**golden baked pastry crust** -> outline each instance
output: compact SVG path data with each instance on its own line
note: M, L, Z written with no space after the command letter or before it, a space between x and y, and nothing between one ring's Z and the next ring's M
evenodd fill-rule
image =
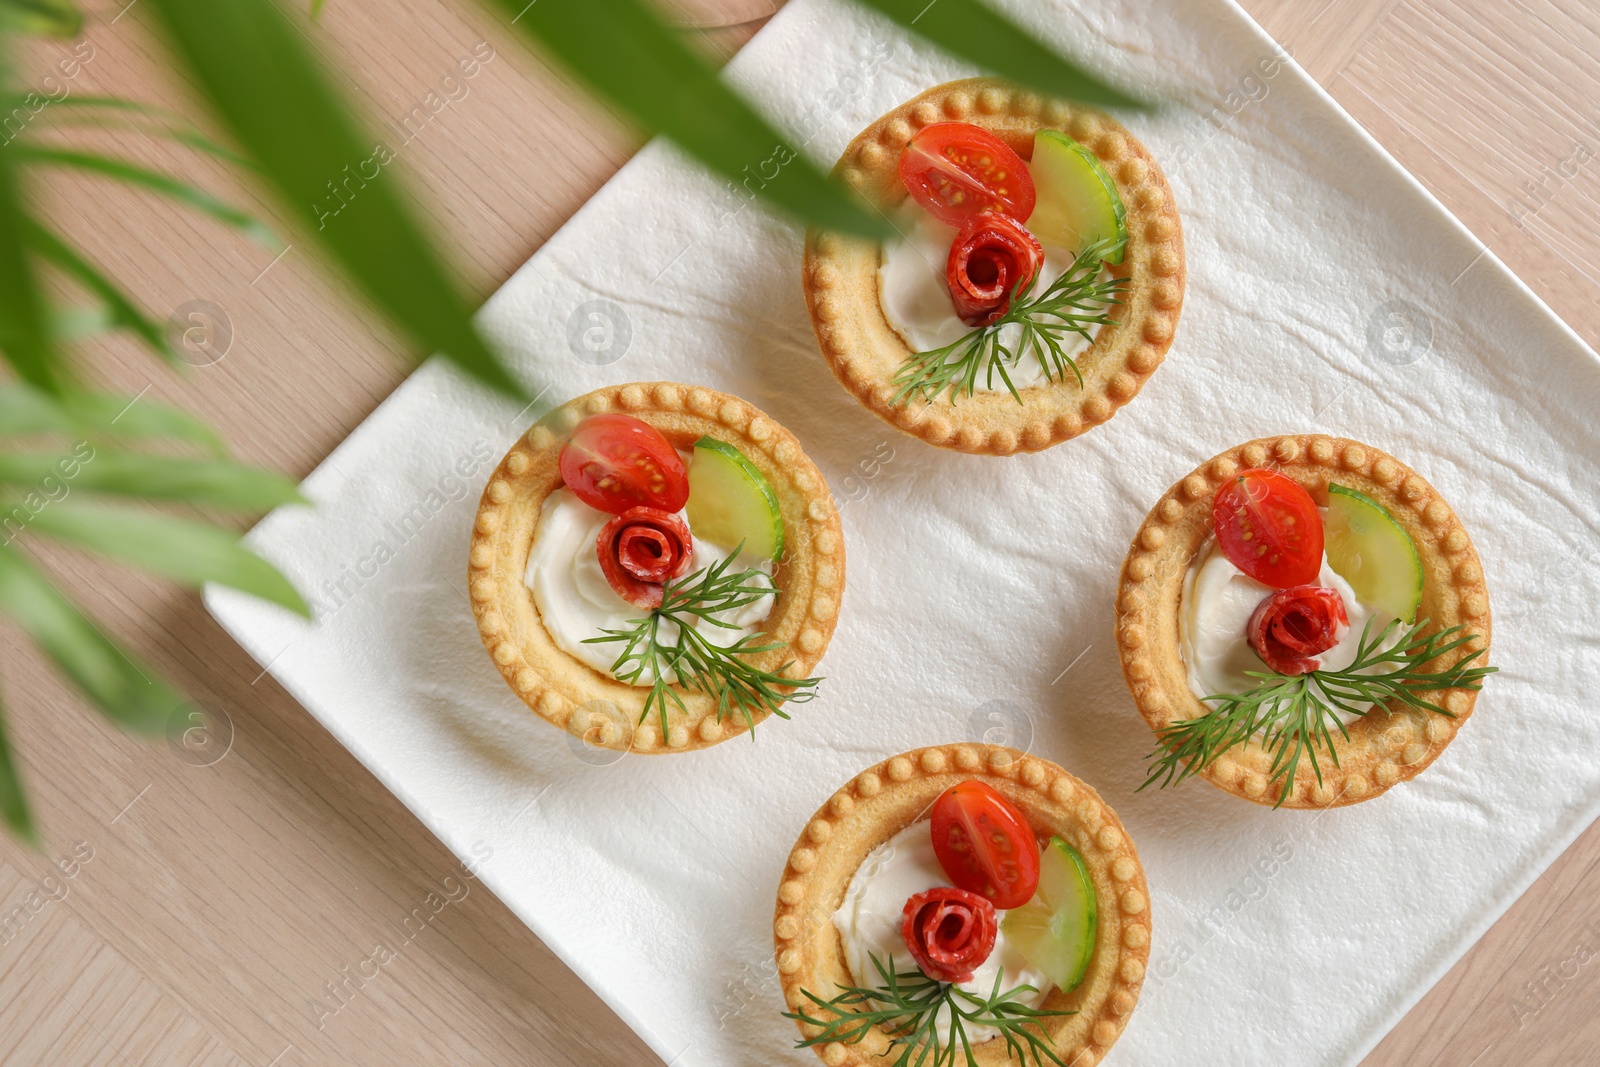
M965 780L983 780L1016 805L1037 832L1061 835L1083 854L1095 886L1099 918L1096 949L1083 982L1071 993L1053 990L1042 1007L1077 1012L1042 1022L1061 1060L1081 1067L1096 1065L1121 1034L1139 998L1150 952L1149 891L1136 849L1116 815L1092 788L1051 762L1000 746L968 743L921 748L890 758L859 774L824 803L804 827L789 859L778 891L774 922L776 963L789 1011L814 1007L801 990L829 999L851 979L832 917L857 869L871 850L923 816L942 791ZM813 1046L829 1067L878 1067L890 1038L876 1029L859 1043ZM996 1039L974 1048L981 1067L1009 1063L1004 1040ZM817 1030L800 1026L806 1038Z
M1076 359L1085 384L1073 378L1020 390L1024 404L1005 391L892 405L894 374L912 352L883 316L879 303L877 275L882 247L876 242L813 230L808 233L802 280L818 344L839 381L867 408L892 425L937 446L969 453L999 455L1038 451L1078 435L1108 419L1136 395L1170 348L1183 302L1186 272L1181 224L1170 187L1152 155L1118 121L1101 112L1037 96L992 78L974 78L936 86L878 119L851 141L833 172L891 214L909 196L898 176L898 156L917 128L941 121L964 121L989 129L1028 160L1035 130L1045 127L1061 129L1092 149L1116 183L1127 210L1128 245L1123 264L1114 271L1130 279L1123 304L1114 310L1119 326L1102 327L1094 345Z
M1212 534L1211 511L1216 490L1240 469L1265 468L1280 471L1306 488L1320 507L1326 505L1330 480L1357 490L1379 502L1412 538L1425 571L1420 615L1441 629L1460 624L1479 639L1486 653L1474 665L1485 665L1492 632L1489 600L1481 565L1466 529L1430 483L1393 457L1358 441L1320 435L1288 435L1251 441L1215 456L1164 493L1138 532L1123 565L1117 604L1116 636L1123 672L1141 715L1154 731L1175 720L1199 717L1206 709L1190 690L1180 648L1178 615L1184 576L1196 553ZM1303 764L1284 807L1321 808L1348 805L1375 797L1399 782L1413 778L1435 760L1473 712L1477 692L1456 690L1423 695L1456 717L1406 711L1391 703L1386 714L1375 710L1349 726L1349 741L1333 735L1340 766L1319 752L1323 783ZM1281 785L1268 782L1271 758L1255 739L1221 756L1200 775L1229 792L1261 804L1276 804Z
M705 434L734 445L767 477L778 497L785 528L785 551L774 576L781 592L762 630L789 646L751 659L764 669L773 670L792 657L788 677L808 677L824 653L835 626L844 586L844 549L840 519L825 481L791 433L745 400L708 389L658 381L612 386L583 395L551 411L514 444L491 475L480 501L469 551L468 589L480 636L497 668L518 697L546 720L594 744L613 749L652 753L698 750L746 731L742 715L717 720L714 701L704 694L678 689L688 712L669 707L667 737L662 737L656 714L638 724L648 689L624 684L582 663L558 647L542 625L534 598L522 580L545 498L562 484L557 457L568 432L583 416L604 412L625 413L653 425L676 447L684 450Z

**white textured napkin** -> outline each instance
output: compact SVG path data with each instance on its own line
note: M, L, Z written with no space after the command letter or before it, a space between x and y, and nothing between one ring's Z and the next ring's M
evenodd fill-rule
M1225 0L1007 3L1044 36L1129 83L1154 83L1181 104L1130 124L1166 167L1182 211L1190 268L1186 306L1170 356L1139 397L1105 426L1039 455L1002 460L945 453L901 435L860 408L833 379L814 345L800 290L801 235L655 142L641 152L488 303L482 319L530 380L551 385L544 405L608 383L667 377L744 395L797 434L842 501L849 562L841 622L823 664L822 697L757 732L696 754L622 759L576 747L514 699L481 649L464 594L465 556L474 502L490 467L532 418L466 384L437 361L416 372L305 483L317 506L274 512L251 540L319 603L314 627L224 590L210 593L211 609L257 658L460 855L491 851L482 879L673 1064L814 1063L781 1011L769 930L776 882L796 834L815 807L863 766L910 747L985 735L1030 746L1098 787L1138 842L1153 890L1154 946L1145 996L1110 1061L1136 1065L1354 1063L1594 817L1600 797L1600 659L1592 650L1600 371L1593 354ZM1114 585L1128 541L1153 500L1198 461L1252 436L1312 429L1362 438L1413 464L1452 502L1479 545L1496 614L1493 676L1469 725L1427 774L1370 803L1320 814L1265 810L1194 780L1177 791L1136 793L1152 741L1121 680L1112 637ZM969 71L836 0L794 0L732 63L729 76L826 166L866 122L922 89Z

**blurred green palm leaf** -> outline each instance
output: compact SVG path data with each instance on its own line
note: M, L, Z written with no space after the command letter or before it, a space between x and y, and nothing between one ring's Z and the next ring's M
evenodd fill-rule
M212 581L270 601L310 618L310 609L288 581L270 564L246 550L235 535L207 524L122 507L69 502L48 504L32 516L27 529L195 586Z
M208 102L296 217L386 316L430 352L440 352L471 375L500 390L522 397L522 388L497 361L472 325L469 307L450 271L414 218L391 173L362 182L335 219L318 218L314 205L328 196L329 185L373 155L375 138L362 132L298 33L272 0L146 0L160 18L170 44L198 80Z
M12 546L22 532L71 544L194 585L213 581L267 599L308 617L309 611L299 594L272 566L246 550L234 533L208 524L141 511L64 499L67 492L102 493L250 511L304 501L293 483L280 475L224 460L120 451L113 442L144 439L197 443L220 452L220 443L206 426L185 413L138 397L128 398L69 389L58 399L22 382L0 383L0 441L79 436L99 442L92 453L75 448L71 455L0 447L0 614L9 615L103 713L125 727L147 733L157 733L186 698L108 638ZM38 841L0 722L0 815L24 841Z
M15 153L0 150L0 347L6 360L21 378L47 393L60 393L63 379L57 364L48 311L27 248L29 221L22 195L22 178ZM10 76L9 59L0 40L0 82Z
M106 333L118 328L107 309L102 305L80 306L66 306L58 305L49 309L53 337L57 346L65 346Z
M206 136L181 115L164 108L115 97L83 95L52 100L51 106L39 114L53 128L84 126L134 132L171 140L238 166L254 170L254 165L244 157ZM10 106L18 106L23 99L14 97Z
M20 382L0 383L0 436L63 435L120 437L130 439L169 439L201 445L217 456L225 452L221 441L209 426L184 411L141 398L73 390L57 398Z
M58 236L30 219L23 227L30 246L46 259L71 276L102 301L105 313L104 327L108 329L125 329L131 331L159 355L174 366L183 363L168 343L164 330L145 315L120 287Z
M230 206L198 187L145 167L112 157L86 152L23 144L8 146L22 161L70 168L114 179L158 193L244 232L259 242L275 249L281 246L271 232L250 214Z
M90 461L73 462L71 474L62 473L63 456L50 453L0 453L0 484L35 487L51 477L69 482L72 491L104 493L254 512L288 504L306 503L293 482L273 472L226 461L194 459L99 450Z
M0 0L0 29L59 37L75 37L82 28L82 15L72 0Z
M183 696L105 637L81 612L14 549L0 545L0 612L12 618L96 706L113 721L144 734L162 733L173 711L185 702Z
M12 197L5 197L4 175L0 175L0 241L8 242L0 251L0 278L8 272L6 258L12 231L24 244L8 271L18 279L13 308L5 308L6 296L0 294L0 332L25 338L24 343L14 345L3 342L7 358L23 378L59 396L62 386L55 369L54 342L65 326L69 338L85 325L95 325L92 318L83 315L53 318L45 308L46 334L42 350L26 337L30 300L40 301L37 278L27 252L35 253L74 279L102 302L105 327L130 330L157 354L175 366L181 362L167 340L164 330L140 310L119 286L60 237L30 217L15 192L22 179L14 164L52 165L76 169L154 191L242 231L269 247L278 248L277 240L254 216L228 205L197 186L125 160L91 153L18 142L4 145L6 157L0 164L11 169Z
M4 708L0 704L0 816L13 831L27 843L37 848L40 844L33 824L30 810L11 749L5 721Z

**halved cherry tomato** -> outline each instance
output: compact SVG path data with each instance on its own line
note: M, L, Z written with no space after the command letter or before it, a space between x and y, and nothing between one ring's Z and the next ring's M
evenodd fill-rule
M981 895L1003 910L1020 906L1033 897L1039 881L1040 853L1037 838L1018 809L986 783L967 780L948 789L933 803L930 829L935 853L944 871L956 887Z
M1285 474L1263 469L1243 469L1218 491L1213 508L1213 522L1219 545L1229 561L1250 577L1276 589L1316 583L1325 549L1322 518L1308 492Z
M682 510L689 496L689 485L685 465L675 449L657 429L638 419L620 414L596 414L583 419L572 432L559 455L559 468L564 484L587 505L616 515L638 505L674 512Z
M902 152L899 162L900 177L914 199L942 222L958 227L969 215L986 210L999 211L1025 223L1035 207L1036 193L1028 167L1021 157L995 135L975 125L957 122L931 124L918 131Z

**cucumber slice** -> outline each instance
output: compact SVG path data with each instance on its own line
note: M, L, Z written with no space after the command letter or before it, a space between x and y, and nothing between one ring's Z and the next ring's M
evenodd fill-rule
M1043 245L1079 253L1098 240L1116 241L1114 252L1104 258L1107 263L1121 264L1127 240L1126 209L1115 184L1091 151L1062 132L1043 128L1035 133L1033 155L1029 165L1036 189L1036 206L1026 225Z
M1325 523L1325 551L1329 566L1349 583L1358 598L1365 604L1409 624L1414 621L1421 602L1424 574L1418 553L1410 537L1381 505L1358 491L1330 483L1328 508Z
M1001 922L1001 931L1030 964L1046 974L1062 991L1069 992L1081 983L1092 958L1097 937L1098 915L1094 886L1085 863L1078 851L1059 837L1053 837L1041 853L1039 885L1032 900L1006 912Z
M784 543L784 528L777 495L763 473L733 445L704 436L696 442L688 474L690 493L686 508L692 535L730 550L742 543L744 553L776 560L781 556Z

